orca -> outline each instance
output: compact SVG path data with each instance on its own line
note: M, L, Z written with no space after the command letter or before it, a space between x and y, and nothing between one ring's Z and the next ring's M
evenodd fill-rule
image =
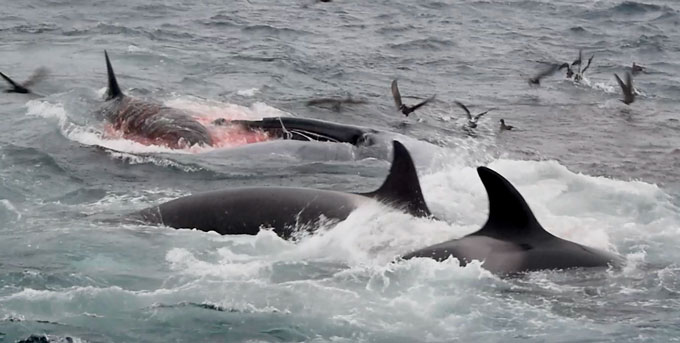
M403 210L412 215L420 217L432 216L423 197L414 163L408 151L401 143L393 141L393 160L388 176L380 188L372 192L364 193L348 193L337 191L306 188L278 187L254 187L232 188L186 196L134 213L130 218L136 222L168 226L179 229L197 229L203 231L214 231L222 235L239 234L256 235L262 227L269 227L278 235L287 239L292 237L300 228L313 227L324 220L345 220L350 213L363 204L378 201Z
M126 96L120 89L106 50L105 55L108 77L108 88L106 94L105 102L100 109L100 114L113 125L114 129L119 130L128 137L149 140L154 144L165 145L172 148L183 148L195 145L204 145L209 146L213 144L213 140L207 128L192 117L189 112L165 106L159 103Z
M482 267L496 274L510 274L549 269L563 269L585 267L619 267L622 263L622 258L617 255L562 239L551 234L540 225L523 197L509 181L491 169L480 166L477 171L487 192L489 200L489 218L481 229L469 235L414 251L401 258L408 259L419 257L432 258L440 262L454 256L462 266L474 260L483 261Z

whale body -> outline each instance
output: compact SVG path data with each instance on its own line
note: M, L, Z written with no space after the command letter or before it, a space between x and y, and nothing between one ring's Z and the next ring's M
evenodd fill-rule
M281 237L289 238L302 227L315 228L322 220L345 220L353 210L364 204L377 201L405 211L415 216L423 217L431 215L423 197L415 167L409 153L401 143L393 141L393 161L388 176L380 188L375 191L366 193L348 193L339 191L289 187L247 187L226 189L186 196L139 211L131 216L134 220L176 228L196 229L204 231L214 231L223 235L234 234L257 234L262 227L270 228Z
M523 197L509 181L491 169L481 166L477 170L487 192L489 200L489 218L481 229L460 239L456 239L420 249L403 256L403 260L419 257L432 258L439 261L454 257L463 265L473 260L483 261L482 267L494 273L507 274L548 269L566 269L570 268L619 266L623 261L621 257L611 253L559 238L551 234L540 225Z
M191 113L179 109L173 108L151 101L126 96L120 89L107 53L105 53L108 77L108 87L104 104L100 107L100 113L106 120L112 124L114 129L122 132L125 136L144 140L154 144L163 145L173 148L183 148L195 145L204 145L209 146L213 144L213 140L207 128L192 117Z

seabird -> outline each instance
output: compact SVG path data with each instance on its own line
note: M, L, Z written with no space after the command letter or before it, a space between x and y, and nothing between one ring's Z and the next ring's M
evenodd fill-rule
M562 69L566 67L567 68L567 72L568 74L571 70L568 63L564 63L562 64L552 64L547 68L528 80L529 84L540 85L540 80L543 78L551 75L557 71Z
M587 63L585 68L581 71L582 74L586 72L586 71L589 67L591 64L593 57L594 59L594 55L593 53L589 59L588 58L588 63Z
M454 103L458 105L460 107L465 111L468 118L468 122L467 125L469 128L476 128L477 126L477 122L482 116L490 111L490 110L485 111L478 114L474 116L472 116L469 110L465 105L458 101L454 101Z
M391 88L395 103L398 109L406 116L413 112L435 98L435 95L434 95L427 99L417 104L412 106L408 106L402 103L401 95L400 94L397 83L396 78L392 83Z
M574 77L574 81L578 81L582 79L584 74L591 64L593 57L594 59L594 53L588 60L588 61L585 67L581 70L580 67L580 62L579 65L579 70Z
M638 65L634 62L633 63L631 68L632 70L632 75L636 75L639 73L644 71L645 67Z
M633 86L632 77L630 73L626 73L626 84L621 80L617 74L614 74L622 90L624 98L625 99L621 100L624 104L628 105L634 102L635 96Z
M580 48L579 52L579 56L578 59L575 60L571 65L572 67L577 65L580 66L582 62L582 51Z
M514 126L508 125L506 125L504 119L500 119L500 124L501 122L500 129L501 131L506 130L511 130L515 127Z
M40 67L34 71L30 78L21 84L19 84L14 81L6 75L0 71L0 76L6 80L13 88L3 91L6 93L18 93L27 94L32 92L29 88L46 77L48 73L48 68Z

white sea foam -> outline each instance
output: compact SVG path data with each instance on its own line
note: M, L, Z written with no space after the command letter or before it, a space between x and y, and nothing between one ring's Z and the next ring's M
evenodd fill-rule
M250 89L245 89L237 91L237 94L241 96L250 97L254 96L256 94L260 91L259 88L248 88Z
M595 82L592 86L592 88L603 91L603 92L611 94L617 94L621 92L621 91L618 85L615 80L614 81L602 82Z
M627 242L631 237L648 245L665 244L671 248L677 241L680 213L667 194L657 186L637 181L623 181L574 173L555 161L521 161L502 159L492 161L488 166L508 178L525 197L541 223L554 234L580 243L622 253L628 262L622 270L601 273L595 278L584 273L571 280L568 272L547 271L534 273L520 279L500 278L483 269L481 261L462 266L453 258L440 262L428 259L394 260L398 256L418 248L461 236L476 230L485 222L489 202L475 169L462 160L453 160L421 176L423 191L435 215L443 220L415 218L377 203L369 203L353 212L345 221L327 226L315 234L302 237L298 242L285 241L266 229L256 235L225 236L197 231L177 231L162 227L153 232L153 247L164 255L164 266L152 266L140 259L145 268L168 268L163 286L147 290L87 286L50 290L22 289L0 298L0 305L9 310L17 310L30 317L45 316L57 311L75 316L86 312L106 317L126 310L143 308L153 317L175 312L164 305L192 303L215 305L229 311L240 311L260 319L275 315L285 316L286 321L307 323L321 337L352 337L359 341L416 340L445 341L453 337L469 340L498 336L500 327L522 328L524 335L536 337L568 327L580 327L579 339L599 331L601 325L592 320L590 308L613 298L637 299L650 291L634 282L650 277L646 265L649 255L645 249ZM675 271L667 268L657 273L668 290L674 289ZM118 261L105 256L87 262L92 265L120 266ZM564 315L555 308L573 311L574 315ZM678 253L668 252L669 258L680 257Z
M665 265L680 258L677 245L680 228L680 211L666 191L655 185L637 181L617 180L574 173L556 161L521 161L494 157L486 151L494 146L485 140L452 140L449 148L435 149L425 143L412 143L409 148L431 154L434 162L419 170L421 185L430 209L440 220L415 218L377 203L369 203L353 212L344 222L326 224L316 234L303 236L298 242L285 241L266 229L255 236L225 236L197 231L175 231L168 228L154 229L149 251L158 251L161 267L139 259L140 264L161 274L162 286L149 289L83 286L49 290L26 288L8 292L0 300L3 309L35 317L55 315L77 316L85 312L105 317L143 308L153 318L172 311L156 304L207 303L262 319L281 314L286 321L314 328L314 337L336 337L342 341L391 341L448 341L453 337L469 341L518 336L540 339L576 326L580 330L570 336L576 340L601 333L600 314L592 314L605 303L609 306L661 306L649 302L650 287L660 287L661 292L677 292L677 268ZM553 234L569 240L621 254L627 262L622 269L574 276L570 272L540 271L518 279L498 277L484 270L480 261L461 267L454 257L443 262L426 259L399 260L395 258L424 246L463 236L480 228L488 217L488 198L475 168L482 163L508 178L526 199L541 224ZM64 113L58 106L36 102L28 106L31 114L55 118L66 128L70 127ZM116 267L115 275L121 274L119 255L91 257L87 265ZM109 195L94 206L115 209L115 203L139 202L141 194L132 197ZM139 233L143 229L123 230L116 229L98 233L98 240L108 235ZM648 264L661 260L662 268L650 272ZM77 129L64 129L69 138L80 137ZM650 286L643 281L650 276L660 281ZM246 118L261 112L239 112ZM89 272L97 268L80 268Z
M297 245L281 244L270 244L262 252L252 251L245 258L266 254L268 260L314 260L335 261L352 266L365 265L384 265L400 255L421 247L458 237L476 230L485 222L488 211L487 195L473 167L454 167L422 177L422 185L429 205L436 216L445 220L417 219L375 203L360 207L345 220L304 238ZM665 226L671 221L680 222L677 211L666 194L656 186L637 181L627 182L573 173L554 161L533 162L529 161L497 160L488 166L504 175L517 186L544 227L557 236L597 248L616 251L626 235L641 237L648 233L667 234L678 229ZM270 231L255 236L240 238L254 243L266 237L266 241L279 241ZM230 255L233 251L230 247L221 262L238 261L240 254ZM631 259L639 262L644 256L635 255Z
M0 199L0 214L4 213L3 212L7 213L12 216L14 220L21 220L22 216L21 212L18 210L16 208L12 202L6 199ZM5 220L10 219L6 217L8 216L2 216L6 218L5 219Z
M182 109L199 115L201 119L212 120L220 118L225 118L233 120L254 120L261 119L265 117L284 116L290 116L290 114L270 106L262 102L255 102L249 107L236 104L213 101L198 98L189 96L177 96L164 102L166 106Z
M131 53L142 52L149 52L149 49L142 47L137 46L132 44L129 44L127 48L127 52Z

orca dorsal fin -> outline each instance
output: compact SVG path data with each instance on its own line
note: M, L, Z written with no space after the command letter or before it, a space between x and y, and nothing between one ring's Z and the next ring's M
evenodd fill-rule
M498 173L486 167L478 167L477 172L487 192L489 200L489 216L487 221L483 227L471 235L482 235L500 239L509 240L517 239L524 240L531 238L545 238L554 237L549 233L539 224L530 208L522 196L510 182Z
M117 82L115 75L106 50L105 51L105 56L107 68L108 80L108 89L106 95L106 100L110 100L116 98L121 97L124 95L120 89Z
M407 212L417 217L422 217L431 216L431 213L424 199L415 167L412 159L407 149L399 141L393 141L393 161L388 176L380 188L373 192L360 194L362 195L374 198L391 203L397 206L403 206Z

